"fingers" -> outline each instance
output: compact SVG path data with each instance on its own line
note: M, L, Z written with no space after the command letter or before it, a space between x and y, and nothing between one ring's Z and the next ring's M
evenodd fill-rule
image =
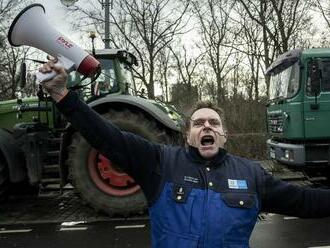
M58 58L56 57L54 58L48 55L47 54L47 59L49 59L47 63L43 64L39 69L40 72L45 73L49 73L54 70L55 71L59 73L65 71L63 67L59 65L56 65L57 61L58 63Z
M52 71L52 67L47 63L43 64L39 69L39 72L46 73L50 73Z
M40 72L44 73L48 73L52 71L54 67L54 62L52 61L48 61L48 62L42 65L39 69Z
M63 66L57 65L53 65L52 69L57 73L60 74L65 74L66 72Z

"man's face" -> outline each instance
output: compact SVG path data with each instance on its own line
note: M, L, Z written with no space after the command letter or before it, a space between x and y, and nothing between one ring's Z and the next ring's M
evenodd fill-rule
M192 146L197 148L202 157L209 159L216 155L219 151L219 147L223 148L226 141L226 138L222 124L219 114L212 109L207 108L203 108L194 112L191 118L190 123L190 129L186 132L187 138L187 143Z

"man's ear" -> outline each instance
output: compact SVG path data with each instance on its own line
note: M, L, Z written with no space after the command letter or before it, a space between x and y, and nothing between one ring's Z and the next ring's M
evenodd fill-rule
M223 131L223 133L221 137L219 138L222 140L223 146L227 141L227 134L228 136L227 131Z
M223 135L224 141L225 144L227 141L227 132L224 132L224 137Z
M190 132L188 131L186 131L185 136L185 142L189 145L191 145L190 134L189 136Z

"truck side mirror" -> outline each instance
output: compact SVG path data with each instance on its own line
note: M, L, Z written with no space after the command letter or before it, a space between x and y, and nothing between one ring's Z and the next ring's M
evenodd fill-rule
M309 73L308 77L310 78L310 86L309 84L310 93L313 95L319 95L320 91L320 87L322 76L321 70L319 68L318 61L316 60L312 60L310 63L309 69Z
M318 60L314 59L308 63L308 76L307 87L307 91L310 95L314 95L315 102L310 104L310 106L312 110L316 110L319 109L319 105L317 101L317 97L320 93L321 88L322 73L320 69L319 70L319 65Z
M20 71L19 84L21 89L23 89L25 87L26 83L26 64L27 63L23 62L20 67Z

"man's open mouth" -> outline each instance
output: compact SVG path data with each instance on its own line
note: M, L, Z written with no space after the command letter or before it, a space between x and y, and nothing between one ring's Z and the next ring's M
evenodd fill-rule
M201 140L201 144L202 146L206 146L213 145L215 141L214 142L214 137L210 135L205 135L207 136L203 136Z

